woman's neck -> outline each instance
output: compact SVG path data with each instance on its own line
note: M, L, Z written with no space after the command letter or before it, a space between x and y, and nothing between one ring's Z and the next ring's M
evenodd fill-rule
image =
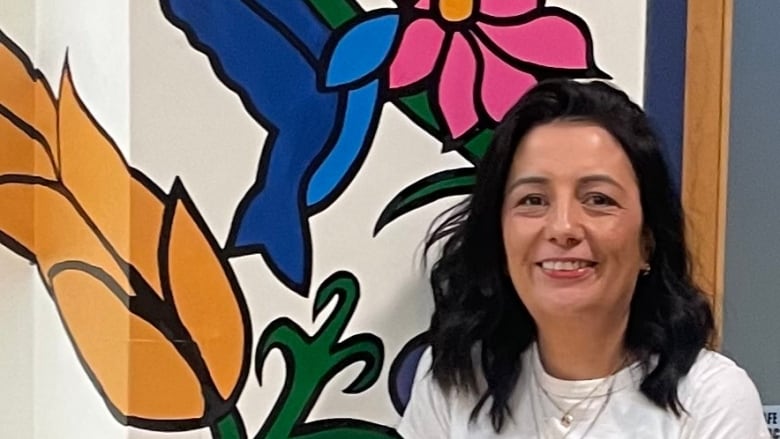
M627 317L624 321L595 325L590 322L573 322L569 320L564 324L557 323L546 325L538 325L538 331L537 342L541 361L546 372L556 378L566 380L583 380L599 378L611 375L627 364L628 357L624 342L627 323Z

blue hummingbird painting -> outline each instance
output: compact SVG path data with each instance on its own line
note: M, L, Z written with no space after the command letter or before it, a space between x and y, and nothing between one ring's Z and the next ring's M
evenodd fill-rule
M255 180L238 206L225 249L232 256L260 253L278 279L291 289L304 296L308 294L311 274L312 252L308 218L328 207L345 189L363 162L374 135L381 107L382 79L379 67L389 57L398 25L398 15L391 10L361 15L360 19L332 31L305 0L160 0L167 19L184 32L192 46L206 55L219 79L240 98L248 113L268 132Z

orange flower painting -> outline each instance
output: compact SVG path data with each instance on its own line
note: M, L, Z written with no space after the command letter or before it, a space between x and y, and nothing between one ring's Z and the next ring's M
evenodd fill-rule
M115 418L124 424L164 431L213 427L235 414L235 403L247 377L251 337L247 308L234 273L179 179L166 194L139 171L130 167L106 132L94 120L78 96L66 61L57 98L41 73L33 67L26 55L0 32L0 190L0 243L37 265L38 271L53 301L83 367Z

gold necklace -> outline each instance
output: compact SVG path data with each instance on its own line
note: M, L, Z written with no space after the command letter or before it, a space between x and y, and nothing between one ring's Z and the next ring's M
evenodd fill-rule
M573 424L575 420L573 415L573 411L584 402L591 400L596 391L602 387L604 383L611 380L608 393L611 393L614 383L616 374L624 367L627 362L627 357L624 357L615 370L606 378L593 387L587 395L575 403L567 409L562 408L541 384L537 376L536 367L532 367L532 374L536 385L555 408L562 413L559 420L562 426L568 428ZM540 360L537 356L538 364L542 364ZM538 352L535 353L538 357Z
M608 390L606 394L604 403L600 406L598 411L585 430L580 438L581 439L585 439L592 429L601 415L604 411L611 398L613 391L613 387L617 378L613 375L612 381ZM571 430L564 435L564 439L566 438Z
M610 384L605 395L605 399L599 408L597 413L590 422L581 436L580 439L586 438L606 408L611 398L616 380L616 376L614 373L610 378ZM533 399L532 395L530 398L532 412L536 434L540 439L542 433L537 420L536 408ZM541 410L543 419L545 415L542 401L539 398L540 410ZM562 437L564 439L574 430L569 429ZM547 395L553 405L560 410L559 406ZM591 399L587 406L588 410L595 399ZM567 425L563 425L568 429L570 427ZM605 379L600 385L608 379ZM542 389L541 385L537 386ZM574 408L570 408L571 411Z
M600 383L595 386L591 390L586 396L579 400L567 409L562 408L535 377L537 386L554 407L562 414L559 420L564 427L569 428L575 420L573 414L574 410L586 401L591 401L594 394L602 387L605 382L610 381L608 378L603 379Z

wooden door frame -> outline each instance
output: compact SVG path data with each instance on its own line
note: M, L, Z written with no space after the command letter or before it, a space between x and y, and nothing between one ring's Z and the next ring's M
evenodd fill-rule
M724 287L724 258L726 215L730 99L731 51L733 0L688 0L684 121L682 175L682 200L687 216L687 240L693 256L694 279L711 295L718 333L713 343L716 347L720 345Z

